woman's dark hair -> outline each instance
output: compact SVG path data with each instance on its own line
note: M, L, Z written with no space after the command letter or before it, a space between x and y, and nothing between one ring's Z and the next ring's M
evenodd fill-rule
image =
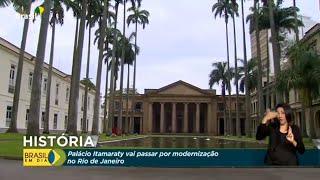
M291 106L285 103L281 103L277 105L275 109L277 110L280 106L281 107L284 109L286 119L289 125L292 125L294 120L294 116L292 108L290 107Z

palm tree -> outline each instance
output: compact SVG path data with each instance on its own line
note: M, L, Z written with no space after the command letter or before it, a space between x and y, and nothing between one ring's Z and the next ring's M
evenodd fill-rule
M74 54L73 61L71 80L70 95L68 113L68 122L67 129L66 133L72 135L77 135L77 129L78 109L78 105L77 107L79 96L80 77L81 69L82 57L84 38L85 31L85 27L87 8L87 0L82 0L81 5L81 13L80 20L79 35L77 39L76 48L76 50Z
M122 131L123 127L122 129L122 101L123 83L123 78L124 68L125 52L126 52L124 48L126 47L124 46L123 45L122 54L121 62L120 79L120 96L119 100L120 104L119 111L118 123L117 124L119 129ZM126 21L126 14L127 8L126 10L126 5L129 0L123 0L123 31L122 33L125 37L126 25L125 27ZM141 5L141 1L143 0L130 0L132 5L132 6L136 6L136 1L138 4L137 6L140 7ZM123 42L121 43L125 44L125 42L126 38L123 38Z
M279 37L281 30L286 30L290 32L295 29L296 25L296 21L294 17L294 15L297 10L296 8L291 7L285 8L281 8L281 1L278 1L277 5L273 8L272 9L274 17L274 21L275 25L277 41L282 41L283 39ZM260 7L258 13L257 11L258 21L258 25L257 25L260 30L264 30L269 29L271 28L270 21L270 9L266 1L264 1L264 5L261 9ZM253 20L255 13L248 15L247 20L251 22L250 25L250 32L253 32L255 28L255 24ZM302 26L304 24L299 20L297 21L298 25L298 26ZM283 99L282 95L283 94L278 92L277 98L278 97L279 97ZM280 45L276 48L280 49ZM274 50L273 53L275 53ZM275 43L278 44L280 43Z
M135 24L135 52L138 52L137 47L138 25L139 24L141 24L144 30L146 24L149 24L148 16L149 18L150 14L147 10L142 10L134 6L130 8L128 10L129 12L132 11L132 14L129 15L127 21L128 27L131 23ZM131 119L130 123L129 132L131 134L133 134L134 116L135 98L135 93L133 90L132 99L132 104ZM133 89L136 89L136 69L137 53L135 53L134 63L133 82Z
M251 98L250 93L251 92L256 88L257 88L258 80L257 69L254 68L257 66L257 62L256 58L252 59L249 59L245 65L245 60L241 59L238 60L244 65L242 66L240 66L238 70L239 75L239 79L238 84L239 82L239 88L240 92L247 94L248 92L249 96L249 106L245 106L248 107L252 107L250 106L251 102ZM246 135L250 137L252 136L252 130L251 114L249 114L249 119L247 123L246 124ZM251 108L247 108L245 109L249 109ZM248 119L248 114L247 117Z
M114 117L114 98L115 92L114 94L115 82L115 73L116 57L116 48L113 48L117 46L117 42L118 38L117 37L118 33L116 33L117 31L117 26L118 12L118 8L120 4L121 2L122 4L122 0L115 0L115 20L114 33L113 33L115 36L113 40L113 45L112 54L111 65L110 70L111 68L110 86L110 95L108 115L108 127L107 134L112 134L112 129Z
M256 46L256 56L255 60L257 61L258 69L257 75L258 79L257 84L258 106L258 118L260 118L260 117L264 111L263 101L262 82L262 70L261 57L260 38L260 32L263 28L261 26L261 22L263 17L264 19L264 16L262 16L261 9L258 5L259 0L254 0L254 5L251 9L253 12L253 14L248 15L246 20L247 22L249 21L250 23L249 28L251 33L255 32Z
M278 41L283 41L283 37L279 37L279 35L283 29L289 32L294 31L296 26L296 21L294 17L294 14L299 10L296 8L292 7L288 7L284 8L280 6L282 5L278 3L273 9L275 27ZM270 8L268 6L264 6L260 8L259 7L258 16L258 23L260 30L266 30L271 28L270 22L269 11ZM252 23L251 22L249 26L250 32L254 32L254 24ZM247 22L251 20L254 16L254 12L253 14L249 14L247 17ZM297 22L298 27L303 26L303 22L302 21L298 19Z
M22 37L20 50L19 55L19 59L17 71L17 76L15 84L15 88L13 100L12 115L11 122L10 120L10 125L7 131L9 133L16 133L18 132L17 127L17 119L19 104L20 95L21 83L23 68L24 56L28 31L29 25L29 18L24 19L24 24ZM34 0L23 1L13 0L0 0L0 7L6 7L13 3L13 6L18 13L25 15L30 15L31 5Z
M129 113L129 94L131 93L130 90L129 84L130 80L130 65L132 65L134 61L135 57L135 54L139 54L139 48L135 49L135 44L130 43L133 38L135 38L135 34L134 32L128 37L130 38L126 38L125 43L126 55L125 60L125 64L129 65L128 66L127 73L127 86L126 91L123 92L126 93L126 111L125 128L125 133L128 133L129 131L129 123L128 119ZM137 53L134 51L137 50ZM133 93L135 93L134 91Z
M315 129L314 115L313 113L312 100L319 97L320 87L320 56L316 52L312 50L307 48L300 44L296 44L290 51L291 57L291 64L287 68L282 71L279 76L276 80L276 88L281 92L287 91L291 89L295 89L299 90L299 93L302 101L302 105L306 108L306 115L305 119L309 119L309 136L310 140L316 138Z
M133 33L127 38L122 35L120 31L118 31L117 40L117 46L113 47L113 48L115 52L115 61L116 59L114 71L115 80L119 79L118 78L118 72L120 71L122 58L122 54L123 54L122 50L124 49L126 52L125 51L124 64L132 65L131 64L133 63L134 59L134 55L135 53L133 49L134 45L130 42L135 36L135 33ZM115 92L113 96L120 96L120 90L116 90L115 85L114 88ZM105 55L109 58L107 59L112 59L112 52L109 52ZM109 65L107 65L110 71L111 67L110 65ZM125 38L125 42L123 45L123 38ZM136 49L138 50L137 55L139 52L139 48ZM122 92L122 94L127 94L124 92ZM128 128L129 127L126 127L126 131ZM110 97L110 93L108 96ZM126 124L128 124L127 121ZM120 131L118 132L123 132L121 131ZM122 47L125 46L124 48Z
M87 27L89 28L88 43L87 63L86 72L86 79L90 80L89 79L90 62L90 58L91 43L91 31L97 21L97 17L96 19L95 16L99 16L102 12L100 7L98 6L101 6L100 2L97 0L90 0L88 4L87 23ZM88 95L89 87L87 83L85 85L84 103L83 116L82 129L82 133L87 133L88 126L87 122L88 102Z
M73 17L77 18L76 19L75 37L74 39L73 56L73 61L75 61L77 51L77 47L79 34L79 22L81 14L81 0L75 0L71 2L73 2L74 6L69 6L71 5L66 4L66 9L68 12L71 8L73 12ZM76 127L77 120L69 121L68 119L66 133L68 133L68 129L69 123L73 124L70 126L75 127ZM68 118L70 114L69 115L70 110L68 108ZM70 96L68 102L70 103L70 98L71 98ZM70 108L70 104L69 105Z
M271 31L271 35L272 47L273 55L274 71L276 79L278 77L281 70L280 67L280 48L279 41L275 25L274 14L273 8L274 2L275 1L268 0L269 14L269 18ZM279 103L283 101L283 94L281 93L276 93L276 99L277 103Z
M105 92L104 107L103 132L104 133L108 132L107 131L108 126L107 125L107 119L106 115L107 115L108 98L109 98L108 94L108 90L109 70L109 60L108 53L112 51L111 50L109 47L109 43L110 45L113 41L114 36L113 35L113 29L114 23L111 22L111 18L110 18L108 27L105 29L106 33L106 39L104 42L104 53L103 55L104 61L106 65L106 77ZM96 38L95 37L94 43L96 43L100 36L101 30L101 28L100 28L96 30L95 34ZM111 12L108 12L109 16L110 17L111 17ZM99 24L101 22L100 20Z
M239 90L238 79L239 81L238 74L238 69L237 60L238 62L237 53L237 46L235 22L235 16L239 17L238 10L238 5L236 2L236 0L232 0L231 3L232 8L233 12L231 15L233 21L233 25L234 43L234 47L235 65L235 69L236 93L236 135L239 137L241 137L241 128L239 110L240 112L239 99Z
M213 69L209 75L209 85L211 90L214 84L218 84L218 86L221 82L222 90L223 106L224 124L224 135L227 135L227 118L225 109L226 107L226 102L225 91L229 89L229 78L228 78L230 73L228 71L226 62L217 62L212 64Z
M102 31L101 32L99 40L99 46L98 44L99 49L98 66L97 72L96 87L95 96L94 107L94 111L92 129L92 135L97 135L99 131L99 118L100 112L99 114L100 106L100 98L101 76L102 68L104 45L105 44L104 41L106 33L105 28L106 30L108 18L109 4L108 0L104 0L103 16L101 26Z
M244 66L240 66L239 69L239 88L240 92L244 93L245 91L248 86L249 92L254 90L256 88L258 79L257 78L257 71L255 68L257 65L257 60L255 59L251 59L247 61L247 67ZM244 64L244 60L242 59L237 59L243 64ZM247 77L247 82L246 79ZM246 82L248 83L247 85ZM246 71L248 72L245 72Z
M39 116L40 112L41 90L41 80L43 64L45 56L45 54L47 35L49 22L51 7L51 0L45 0L43 5L44 9L44 11L41 18L42 18L41 23L38 43L37 54L37 58L35 64L33 78L31 94L31 98L30 102L32 102L30 105L30 120L28 121L27 134L28 135L39 135Z
M275 74L276 78L278 76L281 70L280 67L280 62L281 54L280 41L282 41L279 35L281 29L285 29L289 31L294 30L296 33L296 40L298 40L298 29L297 31L298 26L302 26L304 24L299 20L297 19L296 15L298 10L295 6L295 1L294 3L294 7L281 8L282 0L279 0L275 5L274 1L268 1L264 0L264 6L262 11L262 16L259 17L259 26L261 26L261 29L271 29L271 38L273 54ZM276 94L277 99L277 103L282 102L284 99L282 93L278 92Z
M66 8L67 11L71 10L69 9L71 8L73 12L73 15L76 19L75 37L74 41L73 54L73 58L75 58L77 50L77 45L79 33L79 21L81 14L81 3L80 1L82 0L75 0L72 2L76 5L74 7L70 6L67 5Z
M61 25L63 25L64 19L64 10L62 6L62 2L63 3L69 4L73 2L66 0L54 0L53 3L53 8L51 9L52 15L50 22L49 22L52 28L51 46L50 55L49 66L47 84L46 91L46 107L44 121L44 126L43 133L45 134L49 134L49 125L50 109L51 89L52 69L54 52L55 34L55 28L57 23Z
M258 0L254 0L254 18L252 19L253 21L255 34L256 40L257 55L256 56L258 67L257 75L258 79L257 87L258 101L258 119L262 119L259 117L261 117L264 111L263 105L262 80L262 66L261 57L260 38L260 32L261 30L259 26L259 20L258 22L259 12Z
M267 83L265 88L266 90L266 107L271 107L270 92L270 58L269 54L270 50L269 51L269 46L267 45L267 65L266 63L267 69L267 75L266 73L267 79ZM269 43L269 33L267 30L267 34L266 39L267 44Z
M122 133L122 114L122 100L123 82L124 65L125 49L124 51L125 46L121 46L124 48L121 50L122 54L120 65L121 69L120 70L120 86L119 102L120 104L119 109L118 113L119 111L117 122L117 129ZM126 16L126 10L127 12L126 6L127 0L123 0L123 19L124 24L125 24ZM126 36L125 33L125 29L126 31L125 25L123 25L123 31L122 33L124 37ZM124 42L126 38L122 38L123 40L122 44L124 45L126 43ZM133 4L134 2L134 0L133 0Z
M297 12L296 10L294 14L295 22L295 29L296 39L296 43L298 43L299 39L299 32L298 25L299 27L298 22ZM296 0L293 0L293 5L294 9L297 9L296 4Z
M121 61L124 61L124 64L128 64L128 74L129 72L129 65L133 65L132 64L134 60L134 55L135 53L133 48L134 46L131 42L131 40L135 37L135 33L131 33L131 35L127 38L121 34L121 31L118 36L118 42L116 47L113 48L115 48L116 56L115 54L116 61L116 65L114 71L116 72L115 75L115 79L118 79L118 73L121 67ZM127 102L128 104L128 92L123 92L121 93L120 90L116 90L116 93L114 93L114 96L118 96L119 98L120 94L126 94L127 94ZM126 118L125 125L125 132L128 132L128 123ZM109 53L107 56L111 59L112 58L112 54ZM122 128L119 129L119 126L117 126L120 131L119 132L119 133L123 133ZM122 55L125 54L124 60L122 60ZM124 53L121 51L125 50L126 52ZM128 75L128 80L129 78L129 73ZM125 38L125 40L122 39Z
M244 60L243 65L244 63L245 86L245 99L246 107L252 107L250 106L251 102L251 98L249 89L248 72L248 64L246 46L246 36L245 29L244 10L244 0L241 0L242 25L243 46L244 56ZM246 119L245 123L246 135L250 137L251 137L251 132L250 134L251 126L251 113L250 109L252 108L246 108Z
M215 19L218 15L220 17L224 17L225 21L225 25L226 31L225 29L226 35L227 53L228 72L230 73L229 76L230 80L231 75L230 66L229 49L229 45L228 28L228 24L229 16L233 14L233 7L229 2L229 0L217 0L219 1L212 6L212 12L214 13ZM229 133L231 133L231 124L232 120L231 113L231 88L228 89L229 97ZM232 87L231 86L230 82L228 82L230 87Z
M108 51L110 51L109 46L112 42L112 33L111 33L113 28L112 27L114 23L112 22L112 18L114 21L115 17L115 14L111 11L109 11L109 8L114 8L110 3L108 0L108 10L107 15L108 21L106 25L107 26L104 30L106 31L104 42L103 53L104 51L103 58L107 66L106 69L106 82L105 87L106 85L105 92L104 110L103 127L103 133L106 133L107 129L107 116L106 118L107 112L107 99L106 95L108 94L108 78L109 80L108 74L109 76L108 67L108 59L106 55L107 55ZM97 21L99 25L99 27L96 31L95 34L94 45L100 39L100 35L102 30L101 25L102 25L103 11L104 6L102 6L99 2L99 10L97 10L101 13L98 13L93 17L95 22ZM98 48L99 50L99 45Z
M30 9L31 5L35 0L28 1L22 0L0 0L0 8L2 8L10 6L12 4L15 11L20 14L23 15L29 15L30 13L31 12L27 13Z

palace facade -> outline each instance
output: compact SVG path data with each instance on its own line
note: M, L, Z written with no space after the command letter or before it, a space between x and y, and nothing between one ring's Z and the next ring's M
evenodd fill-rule
M232 120L230 125L228 121L224 121L224 107L222 95L217 95L215 90L201 89L181 80L158 89L145 89L144 94L140 94L136 95L134 114L134 129L135 133L149 134L162 133L160 134L173 133L181 133L185 134L194 133L200 134L223 135L230 131L233 135L236 131L236 95L232 96L231 110L232 114ZM245 100L243 95L239 95L241 133L245 134ZM114 126L116 128L119 114L119 98L116 96ZM126 109L126 95L124 95L122 104L123 116L122 125L125 126L125 120L127 116ZM129 97L128 110L128 115L129 123L132 111L131 104L132 106L131 97ZM226 114L228 119L228 102L229 98L226 95L227 101Z
M11 120L12 114L13 98L15 90L20 48L0 37L0 76L1 80L0 87L0 132L6 131L9 127ZM66 130L68 117L68 109L70 90L71 76L55 68L52 69L51 92L49 126L50 132L62 133ZM27 125L29 118L29 113L31 93L35 60L35 56L25 52L21 84L20 96L17 123L17 127L20 133L26 131ZM44 121L47 92L48 83L47 85L49 65L44 63L42 75L41 91L41 102L39 123L40 133L44 126ZM83 122L84 100L84 85L80 84L79 96L78 107L78 115L77 128L80 133ZM88 109L87 130L91 132L92 125L93 113L94 91L90 90L88 94ZM100 115L99 130L102 133L102 125L103 113Z

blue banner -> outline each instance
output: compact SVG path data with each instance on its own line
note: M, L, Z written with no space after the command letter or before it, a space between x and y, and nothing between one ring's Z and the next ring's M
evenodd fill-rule
M220 167L241 166L245 167L252 166L252 167L259 166L265 166L264 159L266 153L266 149L129 149L65 149L65 160L63 164L65 166L133 166L156 167ZM303 155L299 155L300 166L315 166L320 167L320 150L316 149L307 149Z

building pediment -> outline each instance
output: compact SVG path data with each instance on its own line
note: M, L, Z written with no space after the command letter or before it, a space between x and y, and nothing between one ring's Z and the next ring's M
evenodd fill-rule
M208 92L197 87L187 83L183 81L178 81L174 83L173 83L159 89L151 91L149 94L156 95L170 95L195 96L204 96L213 95L209 93Z

